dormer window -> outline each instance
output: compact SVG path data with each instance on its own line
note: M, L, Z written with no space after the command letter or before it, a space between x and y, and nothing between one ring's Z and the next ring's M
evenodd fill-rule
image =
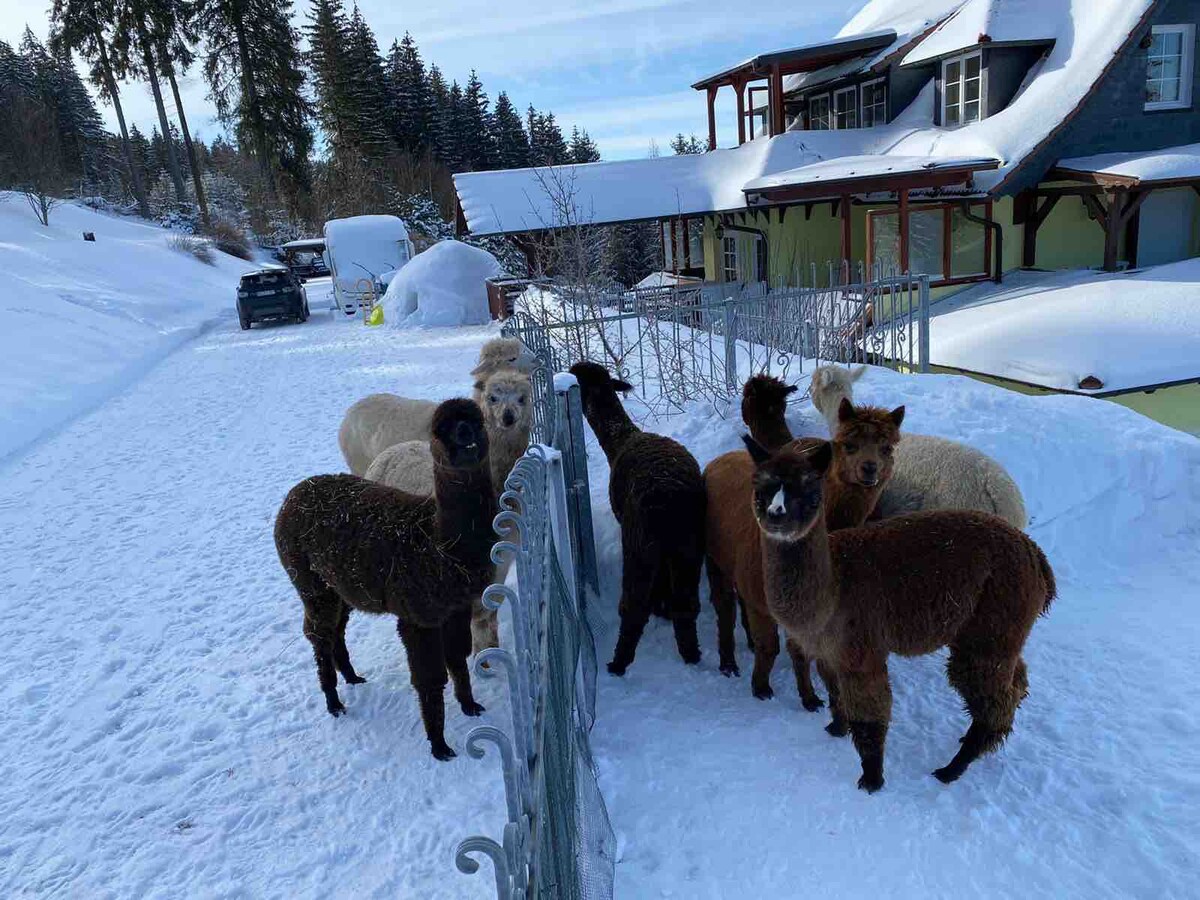
M982 99L984 78L981 53L976 52L944 60L942 64L942 124L947 127L956 127L981 120L985 115Z
M861 121L862 127L870 127L886 124L887 120L887 80L882 78L864 83L861 88L861 106L862 110Z
M1148 52L1145 110L1185 109L1191 106L1195 28L1194 24L1153 26L1150 45Z
M834 109L835 128L839 130L854 129L858 127L858 91L854 86L835 91L834 96Z
M830 112L830 98L828 94L812 97L809 101L809 122L808 126L810 130L829 130L832 126Z

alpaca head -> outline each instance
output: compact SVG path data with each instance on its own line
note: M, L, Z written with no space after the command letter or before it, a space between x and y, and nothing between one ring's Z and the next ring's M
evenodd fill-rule
M824 365L816 368L813 373L810 391L813 404L828 424L831 435L835 434L838 426L838 412L842 398L853 399L853 386L867 371L866 365L853 369L835 365Z
M473 401L461 397L443 402L436 408L432 421L432 435L431 448L435 461L456 468L464 468L476 466L488 459L488 439L481 411Z
M749 427L752 422L783 422L789 396L798 390L797 385L788 385L778 378L769 375L762 374L751 377L744 385L741 410L744 423Z
M480 349L477 365L470 374L474 376L483 376L505 369L514 369L523 373L528 373L538 366L538 359L518 338L506 337L498 337L485 342Z
M484 383L481 402L485 421L489 430L496 434L516 429L528 432L532 422L532 386L529 377L515 370L507 369L493 373Z
M905 414L905 407L901 406L891 411L876 407L861 406L855 407L848 398L842 398L838 410L838 423L833 442L833 464L837 479L846 484L856 484L870 488L885 482L891 477L894 465L894 449L901 437L899 429Z
M614 379L603 366L592 362L578 362L570 367L569 372L575 376L579 385L584 412L590 417L594 412L599 412L607 405L618 404L617 393L626 393L633 390L632 385L619 379Z
M802 439L789 444L773 454L747 434L743 439L755 465L753 480L753 510L760 529L767 537L783 541L795 541L804 538L822 517L824 477L832 461L832 447L829 442L815 439Z

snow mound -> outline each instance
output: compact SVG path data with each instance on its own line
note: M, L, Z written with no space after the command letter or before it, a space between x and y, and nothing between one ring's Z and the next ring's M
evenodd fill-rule
M441 241L418 255L393 278L382 301L386 324L398 328L459 326L485 324L490 320L485 283L487 279L504 274L503 268L496 258L486 251L457 241Z

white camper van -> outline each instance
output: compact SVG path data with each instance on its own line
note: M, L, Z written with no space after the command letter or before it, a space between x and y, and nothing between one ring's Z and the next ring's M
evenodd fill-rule
M326 258L332 279L336 304L349 315L354 314L373 297L376 301L381 298L391 273L405 265L413 257L413 247L403 220L392 215L366 215L327 221L324 227Z

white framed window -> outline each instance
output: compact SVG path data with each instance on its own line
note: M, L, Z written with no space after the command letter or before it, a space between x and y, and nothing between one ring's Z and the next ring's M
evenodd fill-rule
M1191 104L1195 34L1195 24L1153 26L1150 45L1148 52L1145 109L1149 110L1190 108Z
M865 128L887 123L887 88L886 79L882 78L864 83L861 87L861 110L860 125Z
M809 118L808 130L829 130L832 126L830 112L830 97L828 93L810 98L808 102Z
M955 127L979 121L985 117L983 102L985 81L981 53L977 52L942 61L942 124L946 127Z
M858 91L856 86L837 90L834 94L834 128L838 130L854 129L858 127Z
M723 236L722 247L722 266L723 282L740 282L738 262L738 245L736 237Z

